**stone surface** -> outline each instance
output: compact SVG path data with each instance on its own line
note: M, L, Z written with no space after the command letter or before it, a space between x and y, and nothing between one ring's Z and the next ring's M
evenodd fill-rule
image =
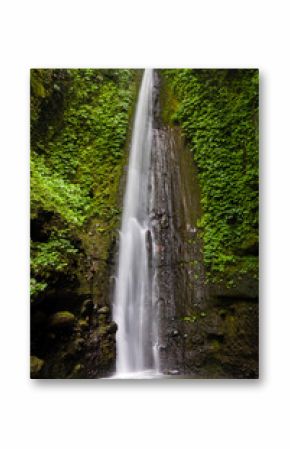
M86 316L91 313L94 307L94 305L93 300L89 299L88 299L84 301L81 308L81 313L80 311L81 316Z
M109 307L103 307L100 314L98 314L93 302L87 295L78 297L74 291L66 295L63 300L60 296L53 300L35 305L36 309L33 313L45 325L39 326L33 325L32 332L32 352L44 354L45 363L38 370L38 374L34 374L38 365L34 363L33 376L37 378L74 379L107 377L113 373L115 366L116 351L115 334L117 328L116 323L110 321L111 312ZM55 311L53 314L53 307L58 307L62 304L69 305L73 296L75 307L73 311L69 310ZM49 306L49 313L41 309ZM43 320L42 316L50 317Z
M113 334L115 334L116 333L118 328L117 323L116 324L113 320L108 327L107 329L108 333Z
M158 259L156 265L159 298L157 303L160 324L159 341L159 351L161 370L166 373L178 371L182 375L198 378L258 378L258 297L257 281L242 279L235 288L229 289L222 285L207 285L203 261L201 233L198 227L198 220L201 216L200 195L197 170L179 128L162 123L161 111L169 105L159 103L167 101L166 91L159 98L160 80L155 73L155 110L154 137L152 156L152 167L154 183L155 201L149 213Z
M107 315L111 312L110 311L109 307L105 306L103 308L102 306L99 310L98 308L98 314L101 315Z
M68 311L60 311L50 316L49 321L49 326L50 328L61 329L71 329L73 326L75 322L75 315L72 313Z

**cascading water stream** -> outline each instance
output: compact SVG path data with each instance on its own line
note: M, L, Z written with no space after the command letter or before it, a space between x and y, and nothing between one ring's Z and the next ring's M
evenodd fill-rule
M152 146L153 126L153 70L147 68L144 72L139 95L134 123L123 209L117 277L113 306L113 317L118 325L116 341L117 347L116 377L137 377L149 372L153 373L158 371L157 338L157 318L154 295L154 275L152 271L152 235L150 231L149 208L152 201L150 197L150 190L152 196L150 167Z

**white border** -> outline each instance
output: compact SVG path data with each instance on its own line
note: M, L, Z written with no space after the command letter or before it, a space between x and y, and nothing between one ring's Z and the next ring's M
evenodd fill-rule
M1 188L2 198L1 231L1 390L2 430L0 436L1 447L14 448L27 445L32 449L98 447L137 449L162 447L168 449L189 447L224 449L241 449L266 446L280 448L289 447L288 425L289 379L289 253L289 104L289 18L287 1L180 0L114 1L81 0L19 1L11 0L1 5L1 97ZM29 333L28 328L28 151L29 144L28 81L30 67L259 67L261 74L261 208L262 213L261 302L261 381L181 381L155 382L53 381L41 382L28 380Z

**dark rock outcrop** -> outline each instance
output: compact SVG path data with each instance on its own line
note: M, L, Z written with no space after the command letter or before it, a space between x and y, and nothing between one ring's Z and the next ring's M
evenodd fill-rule
M160 326L159 339L159 348L160 368L165 373L200 378L257 378L259 373L258 360L258 285L256 280L241 277L235 287L229 288L225 285L207 285L203 258L203 248L201 231L198 227L198 220L201 216L200 195L197 170L190 152L178 127L162 123L160 110L165 106L160 104L160 79L155 72L155 108L154 141L152 156L152 165L155 200L150 213L150 217L157 260L155 268L157 276L158 294L157 303ZM162 95L165 102L167 95Z
M61 310L51 313L54 307L61 307L62 303L60 296L57 302L48 299L32 308L32 325L31 352L37 356L31 357L31 378L66 378L70 379L107 377L114 372L116 355L115 334L118 326L110 319L110 308L104 305L99 307L89 298L77 297L74 292L75 298L71 303L75 305L74 311Z

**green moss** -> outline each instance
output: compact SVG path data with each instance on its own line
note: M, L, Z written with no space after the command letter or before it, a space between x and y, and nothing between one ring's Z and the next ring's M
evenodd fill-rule
M127 157L126 146L128 132L136 91L137 78L134 70L110 70L86 69L52 70L36 69L31 71L31 205L32 231L31 260L32 277L31 292L33 297L47 288L51 287L63 276L73 276L84 252L97 259L107 260L109 254L109 249L119 221L118 194L120 180ZM94 249L88 233L93 223Z
M198 168L198 175L201 188L201 202L203 213L198 225L202 233L204 245L204 259L208 274L213 282L232 281L238 273L258 277L258 261L256 250L258 243L258 92L259 79L258 71L253 69L249 70L207 69L201 70L177 69L163 71L163 95L165 118L168 123L178 122L185 134Z
M61 311L52 315L49 320L49 326L52 328L70 328L74 325L75 319L75 318L74 314L68 311Z
M160 105L163 123L166 124L173 125L174 121L175 115L178 109L179 103L174 93L171 85L169 81L166 77L161 77L160 94Z

